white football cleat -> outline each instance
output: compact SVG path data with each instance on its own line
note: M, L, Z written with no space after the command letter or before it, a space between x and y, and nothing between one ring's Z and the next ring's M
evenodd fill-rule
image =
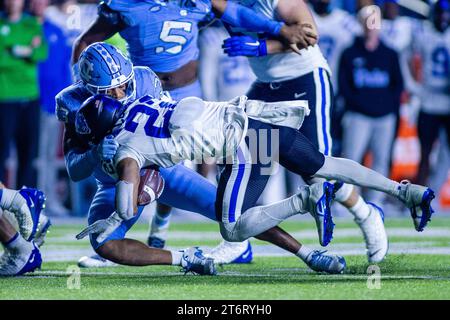
M325 272L331 274L340 274L344 272L346 268L346 262L344 257L328 253L326 250L321 251L319 250L313 250L306 259L306 264L313 270L317 272Z
M398 188L399 192L399 197L410 210L411 214L414 224L416 230L420 232L423 231L427 224L431 219L431 217L434 211L431 206L431 202L435 197L434 191L427 187L422 186L410 183L408 180L402 180Z
M44 244L46 235L47 235L49 229L52 224L50 219L45 215L41 213L39 220L38 226L34 237L34 241L39 248Z
M183 253L181 261L182 270L186 274L190 272L201 275L216 275L217 273L213 258L208 258L203 255L202 250L197 247L192 247L184 250L183 249Z
M388 239L384 225L384 213L382 209L374 204L367 202L370 209L370 213L366 219L362 221L354 220L359 226L362 230L366 245L368 261L370 263L379 263L384 259L388 252Z
M82 268L96 268L113 267L118 266L118 264L103 258L97 254L90 256L85 256L81 257L78 261L78 266Z
M334 224L332 219L331 210L331 203L334 196L334 185L328 182L321 182L319 183L314 183L308 187L310 192L307 207L308 211L313 217L315 219L319 237L319 241L322 246L327 246L330 242L333 236Z
M26 242L27 244L23 251L13 251L5 249L3 254L0 259L0 277L6 277L17 276L22 275L29 272L33 272L37 269L40 269L42 264L42 258L40 252L38 248L33 241L31 242Z
M214 248L207 254L204 255L213 259L216 264L230 264L234 263L237 264L250 263L253 257L251 245L249 239L242 242L230 242L223 240L219 245Z

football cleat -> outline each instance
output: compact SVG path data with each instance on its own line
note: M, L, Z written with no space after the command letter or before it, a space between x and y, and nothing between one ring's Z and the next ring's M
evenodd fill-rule
M431 202L435 197L434 191L429 188L411 183L407 180L402 180L398 188L399 190L399 197L410 210L411 215L416 230L420 232L423 231L427 224L431 219L431 217L434 211L431 206Z
M47 235L49 229L52 224L50 219L45 215L41 213L39 220L38 226L33 240L39 248L44 244L46 235Z
M319 241L322 246L327 246L330 242L333 236L333 232L335 224L333 222L331 212L331 203L334 196L334 185L328 182L323 182L319 183L315 183L309 186L310 193L308 201L308 210L311 214L315 220L318 231Z
M32 240L29 244L29 249L26 253L22 252L14 252L6 249L0 260L0 276L17 276L22 275L26 273L33 272L37 269L40 269L42 264L42 258L39 249Z
M313 270L317 272L325 272L331 274L339 274L344 272L346 268L346 262L344 257L330 254L325 250L322 251L318 250L313 250L309 255L306 260L306 264Z
M105 259L97 254L95 254L91 256L85 256L81 257L78 261L78 266L81 268L97 268L112 267L117 266L119 265L115 263L106 259Z
M200 275L216 275L217 273L213 258L206 258L198 247L190 247L192 248L184 249L181 261L182 270L186 275L189 271Z
M148 247L149 246L154 248L163 249L165 245L165 243L166 241L158 237L154 236L149 236L147 240Z
M18 191L15 196L12 205L9 209L14 215L17 221L19 228L20 233L25 240L30 241L34 236L36 232L38 226L40 214L45 206L45 196L43 192L36 189L26 188L24 187Z
M240 264L251 263L252 259L253 259L252 248L249 240L246 240L242 242L234 242L222 241L219 245L214 248L207 254L204 256L214 259L215 264Z
M366 245L368 261L370 263L378 263L382 261L387 254L388 250L388 239L384 225L384 213L382 209L374 204L367 202L370 209L370 213L366 219L362 221L354 220L359 226L362 230Z

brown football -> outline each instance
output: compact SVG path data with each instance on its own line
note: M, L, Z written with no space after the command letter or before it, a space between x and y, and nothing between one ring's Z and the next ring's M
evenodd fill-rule
M146 205L158 199L161 195L164 189L165 182L161 175L159 171L149 168L145 169L142 169L140 173L140 182L138 190L138 205L143 206L141 205Z

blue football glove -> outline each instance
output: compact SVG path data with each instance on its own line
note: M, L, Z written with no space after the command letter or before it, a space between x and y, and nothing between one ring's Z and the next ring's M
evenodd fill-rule
M112 160L114 157L119 147L119 145L117 141L115 141L113 136L106 136L102 141L97 147L97 153L100 159L101 160L105 161Z
M262 39L262 40L255 39L249 36L233 36L233 37L226 39L222 47L227 55L231 57L239 56L256 57L267 56L267 47L266 40Z

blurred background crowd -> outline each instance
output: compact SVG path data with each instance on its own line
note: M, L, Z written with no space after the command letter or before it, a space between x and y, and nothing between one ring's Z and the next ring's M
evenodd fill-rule
M320 34L319 44L331 67L336 101L332 115L333 153L363 163L396 180L407 179L432 187L438 194L439 210L450 210L449 140L450 129L450 27L444 33L436 29L450 23L450 7L443 15L443 21L431 21L428 0L309 0ZM89 179L78 183L71 183L66 174L62 149L63 125L56 120L54 97L61 90L72 83L70 60L73 42L96 17L98 1L54 0L0 0L0 181L10 188L19 188L24 185L43 189L47 196L47 214L57 216L85 216L96 187L95 182ZM245 57L230 58L222 52L222 44L229 34L218 22L201 31L200 40L200 76L204 99L223 101L246 93L255 78ZM262 203L277 201L296 190L300 180L283 170L277 170L261 198ZM368 193L368 200L384 204L391 202L379 193ZM126 44L118 34L107 41L126 51ZM200 172L214 181L216 172L202 167ZM373 20L374 27L361 23L374 14L383 18ZM440 41L445 44L437 47L432 44Z

